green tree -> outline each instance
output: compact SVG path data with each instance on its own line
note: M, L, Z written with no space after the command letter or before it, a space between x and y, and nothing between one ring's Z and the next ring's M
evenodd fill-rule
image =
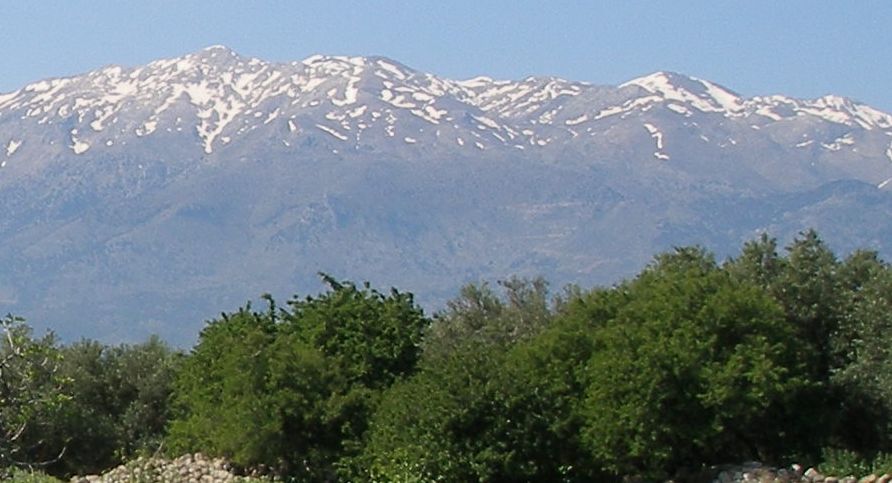
M834 339L835 352L841 360L831 376L831 383L842 402L836 407L839 420L834 443L869 456L878 451L892 451L892 361L892 271L873 254L864 252L856 252L845 261L841 270L848 294L845 313Z
M227 457L244 466L267 465L295 478L317 481L335 479L340 462L357 451L382 390L413 371L420 353L421 335L428 322L411 295L394 290L385 295L364 284L362 288L324 276L331 290L318 296L292 299L286 309L278 309L271 298L268 312L254 312L248 307L210 323L202 332L198 344L184 363L176 382L174 398L178 413L171 425L169 442L176 451L200 450Z
M44 440L46 422L55 418L57 413L63 410L69 400L67 381L59 373L60 355L53 335L49 333L40 338L33 338L31 330L22 319L8 315L0 321L0 403L0 473L11 467L28 467L47 464L64 455L65 446L51 444Z
M451 351L459 349L467 340L475 340L485 344L507 347L537 334L547 327L554 315L554 308L550 303L547 283L542 278L526 279L513 277L499 283L504 293L499 295L487 284L469 284L462 287L458 296L447 303L446 310L436 315L424 338L424 354L426 358L433 358L447 355Z
M789 348L795 345L795 335L778 306L757 287L737 280L717 267L711 255L698 248L685 248L661 255L636 279L620 288L626 301L618 309L613 319L592 334L594 349L587 366L587 390L585 400L583 438L595 458L616 475L637 474L653 478L667 477L676 469L749 457L771 460L777 456L777 437L784 432L785 409L789 407L789 397L804 385L801 362Z
M219 319L211 322L201 332L198 344L184 362L174 382L174 418L171 422L168 439L172 452L203 451L210 454L225 456L240 464L275 463L277 454L274 441L280 434L281 423L277 418L278 414L271 404L271 396L267 390L268 352L275 338L275 323L268 314L252 312L249 305L232 314L225 314Z
M814 230L809 230L800 234L788 248L787 262L776 291L776 296L784 308L788 319L797 329L802 341L811 348L812 354L809 366L813 371L813 379L822 382L827 381L834 362L831 340L838 328L845 301L838 274L839 264L833 253Z
M752 284L763 289L768 293L773 294L779 289L780 278L786 267L786 260L779 256L778 251L777 240L766 233L762 233L758 239L746 242L742 248L739 256L725 264L724 268L733 276L738 279Z
M408 482L413 481L494 481L492 469L486 465L482 454L490 442L484 436L489 420L494 414L491 399L491 380L499 364L498 353L491 353L480 342L471 342L438 358L436 364L428 366L410 379L396 384L386 394L376 413L362 454L353 461L353 480Z
M169 417L169 399L178 354L155 336L143 343L134 345L107 346L95 341L85 340L59 348L62 358L58 371L70 384L70 403L52 419L45 422L46 428L45 440L66 448L65 456L47 467L51 473L65 477L75 474L96 473L116 465L138 452L158 449Z
M418 373L388 390L374 417L365 448L355 465L359 470L355 478L377 481L590 481L604 478L597 465L592 465L579 442L579 420L575 407L583 392L575 368L589 357L588 339L572 325L553 325L554 313L549 307L544 282L516 280L503 285L507 293L501 299L485 286L466 286L436 322ZM574 297L562 305L567 310L576 305Z

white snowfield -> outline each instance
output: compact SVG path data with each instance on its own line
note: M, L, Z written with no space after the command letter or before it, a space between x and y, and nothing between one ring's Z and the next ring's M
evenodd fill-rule
M859 148L860 138L852 134L860 130L892 133L892 115L842 97L830 96L809 100L778 96L745 98L710 81L668 72L659 72L635 79L613 88L555 78L531 77L520 81L498 80L483 76L457 81L419 72L391 60L375 57L313 56L298 62L276 63L241 56L223 46L214 46L181 57L161 60L136 68L112 66L79 76L35 82L13 93L0 94L0 122L13 115L46 126L77 126L67 146L75 154L117 148L125 136L145 137L185 131L195 134L197 147L206 155L238 144L239 138L264 125L278 126L281 145L298 147L297 137L326 134L331 142L350 144L355 148L372 133L403 140L407 144L437 142L448 138L453 149L525 148L552 149L606 133L617 121L638 116L655 142L655 158L669 160L671 143L655 121L660 116L682 116L692 129L698 129L695 117L706 115L744 121L753 130L809 118L838 125L849 132L824 139L800 139L788 144L801 148L811 147L831 151ZM729 136L697 131L696 138L723 148L735 145ZM6 144L7 158L35 144L12 138ZM892 160L892 147L877 151ZM304 124L318 129L300 129L301 119L312 119ZM605 104L604 98L616 100Z

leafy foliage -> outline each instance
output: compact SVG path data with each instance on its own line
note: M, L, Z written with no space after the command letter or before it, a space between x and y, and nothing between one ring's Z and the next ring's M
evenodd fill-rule
M61 348L59 372L70 384L70 401L61 412L46 422L48 432L44 440L53 442L54 446L65 447L65 457L47 467L52 474L65 475L91 473L116 465L140 452L151 452L159 449L169 416L169 400L179 355L158 338L151 338L144 343L133 345L106 346L94 341L85 340Z
M804 383L802 363L787 349L795 344L794 333L785 324L780 308L755 287L735 281L718 268L709 255L697 249L681 249L661 256L635 280L622 287L625 303L592 337L595 349L588 363L583 436L594 456L615 474L641 474L647 477L667 477L674 469L746 455L762 459L775 455L768 454L774 436L763 429L768 421L776 425L782 419L775 414Z
M393 290L387 295L346 282L342 283L326 276L330 291L319 296L289 300L290 310L278 310L271 298L268 312L254 312L247 307L208 324L176 381L175 402L180 412L172 422L169 440L175 451L199 450L228 457L244 466L268 465L285 474L304 479L322 480L335 478L339 461L356 450L381 392L399 378L413 371L420 354L420 337L428 322L410 295Z
M419 373L388 391L373 420L369 437L356 465L361 470L355 478L376 481L590 481L604 476L597 467L587 463L581 454L577 431L579 423L572 409L581 389L575 384L572 358L556 359L554 354L574 354L581 349L575 347L582 339L559 332L545 337L557 313L549 307L546 288L540 279L531 281L516 279L502 285L506 292L502 299L485 286L466 286L434 324Z
M48 334L41 338L34 338L22 319L11 316L7 316L0 321L2 336L0 343L0 469L12 467L29 467L36 464L45 464L58 458L64 451L64 447L47 443L43 437L48 434L46 422L63 410L70 399L67 381L58 371L61 357L52 334Z

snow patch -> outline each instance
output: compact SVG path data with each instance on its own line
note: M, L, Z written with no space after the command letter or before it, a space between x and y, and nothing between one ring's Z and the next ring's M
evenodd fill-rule
M471 116L476 120L482 124L488 127L496 130L500 129L500 125L495 121L485 116Z
M688 109L683 106L679 105L680 104L669 103L666 107L670 110L682 115L689 116L691 115L691 113Z
M75 154L79 155L85 152L90 149L90 144L82 141L73 136L71 137L72 144L69 146Z
M414 138L408 137L404 137L404 142L408 144L413 144L417 143L417 140Z
M625 109L621 106L613 106L602 110L596 115L594 119L597 120L617 114L624 112Z
M264 120L264 124L268 124L274 120L279 116L280 112L278 108L273 111L269 113L265 121Z
M301 92L308 93L313 91L322 84L324 83L325 79L323 78L312 78L308 80L302 85L300 85Z
M554 109L540 115L537 121L540 124L550 124L553 122L554 118L558 111L558 109Z
M20 91L16 91L8 94L0 94L0 108L3 108L13 100L20 94Z
M360 80L360 77L350 77L344 91L344 99L336 99L332 98L331 101L333 105L340 107L354 104L357 100L359 90L356 86Z
M428 116L434 119L439 120L449 111L446 110L438 109L431 105L427 105L424 109Z
M384 100L395 107L411 109L416 107L416 104L411 102L407 100L405 96L401 94L394 97L390 99L383 99L383 91L382 94L382 100Z
M361 106L357 107L347 112L347 115L351 118L355 118L361 116L365 113L367 109L367 108L366 104Z
M10 140L6 147L6 156L8 157L13 155L19 148L22 144L22 140Z
M439 124L439 119L441 115L446 113L446 111L439 111L435 109L430 106L425 106L424 110L420 109L411 109L410 112L414 115L423 119L433 124Z
M434 97L430 95L420 92L413 92L412 94L412 98L417 101L422 102L428 102L434 100Z
M341 133L329 127L320 124L316 124L316 127L321 130L340 140L345 141L347 140L347 137Z
M379 67L388 72L392 74L397 78L401 80L407 79L405 75L398 67L380 59L377 63Z
M775 121L779 121L783 119L781 116L772 111L769 106L762 106L755 110L756 114L766 117Z
M843 146L851 146L855 144L855 142L850 132L842 137L835 139L833 143L821 143L821 146L829 150L833 151L837 151L841 150Z
M565 121L565 125L572 126L580 124L587 121L588 119L588 114L584 114L576 118L572 119L570 119Z
M479 76L471 79L455 82L459 85L471 89L485 87L492 84L494 81L492 78L484 76Z
M669 159L669 156L662 152L664 147L663 142L663 134L657 127L652 124L648 123L644 123L644 127L653 139L655 139L656 143L657 152L654 153L654 156L659 159L665 160Z
M701 79L695 79L704 86L705 86L707 95L711 97L718 105L722 109L730 113L736 113L742 110L743 106L740 98L726 90L708 81Z
M158 122L155 120L151 120L144 123L142 129L136 129L137 136L149 135L157 129Z

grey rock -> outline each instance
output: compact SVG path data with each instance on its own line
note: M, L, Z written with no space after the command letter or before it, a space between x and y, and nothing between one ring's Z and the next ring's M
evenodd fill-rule
M804 475L808 480L813 482L820 481L824 481L825 477L819 472L814 468L810 468L805 471Z

